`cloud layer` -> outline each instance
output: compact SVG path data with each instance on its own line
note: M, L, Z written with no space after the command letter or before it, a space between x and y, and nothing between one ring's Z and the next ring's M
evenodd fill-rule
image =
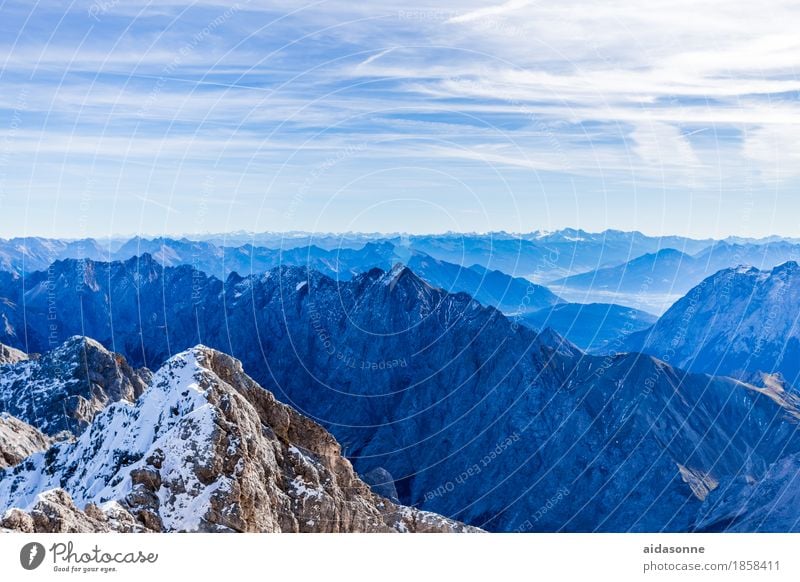
M703 235L793 233L800 150L800 37L796 33L800 10L796 3L775 1L766 6L740 2L603 2L547 3L532 1L438 3L435 7L396 2L356 4L331 0L302 5L279 1L164 3L99 1L92 3L4 3L0 48L0 210L0 226L6 234L107 234L111 232L194 232L200 229L300 229L437 230L442 223L465 230L528 230L570 225L593 229L609 227ZM409 198L431 201L431 216L402 210ZM213 216L198 221L197 201L204 191ZM153 214L154 202L174 211Z

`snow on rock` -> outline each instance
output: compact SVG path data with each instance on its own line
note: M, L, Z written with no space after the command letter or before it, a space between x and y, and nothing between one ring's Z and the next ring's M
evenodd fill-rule
M28 359L28 355L21 351L2 344L0 344L0 365L5 364L13 364Z
M61 442L0 473L0 527L21 531L349 531L474 531L463 524L436 515L396 505L374 494L356 475L348 461L342 457L338 443L323 428L279 402L244 373L239 361L201 345L172 357L153 377L149 387L134 403L120 401L108 406L74 442Z
M122 357L107 350L96 341L76 335L54 350L37 359L21 359L0 365L0 412L6 412L50 435L65 431L78 434L87 427L96 414L110 403L121 400L132 401L141 393L145 386L146 373L133 370Z

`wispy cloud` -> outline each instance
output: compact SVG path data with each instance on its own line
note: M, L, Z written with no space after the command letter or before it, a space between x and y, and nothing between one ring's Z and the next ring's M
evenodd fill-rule
M482 8L449 18L447 22L452 23L462 23L471 22L487 18L505 15L510 12L514 12L531 4L530 0L510 0L503 4Z
M491 200L495 183L485 178L481 168L504 169L524 197L535 175L545 173L554 187L581 179L589 192L617 188L616 200L624 200L631 183L654 183L671 190L721 197L729 187L734 205L740 184L789 191L798 185L800 37L795 33L800 11L796 1L776 0L765 6L739 0L655 0L643 8L637 1L548 3L513 0L491 4L477 0L438 3L434 8L420 2L355 3L338 0L308 3L243 1L236 5L218 1L152 3L139 1L71 6L6 2L2 8L7 34L0 39L0 111L0 139L25 159L0 168L5 192L39 191L41 175L25 164L63 168L63 180L54 185L67 196L78 196L82 185L73 177L96 174L103 179L131 163L157 165L159 173L174 168L170 190L176 198L191 199L210 160L216 170L263 176L278 167L275 186L303 183L307 172L353 144L368 144L358 156L330 166L322 184L344 183L398 161L458 173L478 195ZM357 207L382 193L351 189L345 193ZM408 188L419 189L419 179L407 175ZM561 211L566 223L573 209L565 205ZM258 181L242 178L249 188ZM258 189L244 194L257 199Z

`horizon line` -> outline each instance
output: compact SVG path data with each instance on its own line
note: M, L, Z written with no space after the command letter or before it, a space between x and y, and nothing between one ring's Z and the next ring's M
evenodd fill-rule
M32 239L57 240L66 242L95 241L108 241L125 239L129 241L138 238L149 240L164 238L196 242L204 239L224 237L260 237L267 236L284 237L288 239L323 237L359 237L381 239L404 237L482 236L486 237L494 235L523 239L532 236L546 237L570 231L591 236L596 236L612 233L643 236L649 238L668 238L675 237L699 242L708 241L722 242L731 239L740 239L748 241L764 241L769 239L800 240L800 235L791 235L774 233L760 236L750 236L739 234L728 234L724 237L687 235L678 234L673 232L654 234L637 229L627 230L616 228L608 228L598 231L593 231L570 226L555 229L538 229L527 231L492 230L488 231L441 231L437 232L381 231L314 231L292 230L285 231L275 230L254 231L238 230L216 232L196 233L113 233L105 235L81 236L65 236L34 234L18 235L5 238L0 236L0 241L7 242L20 239Z

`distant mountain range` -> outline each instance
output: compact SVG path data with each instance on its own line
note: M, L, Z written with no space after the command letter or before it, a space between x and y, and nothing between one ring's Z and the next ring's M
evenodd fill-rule
M65 466L69 494L96 504L140 491L132 486L156 482L154 474L127 471L146 468L149 447L161 437L135 439L136 447L121 446L123 463L110 462L109 433L125 434L116 423L165 431L181 457L210 439L194 421L193 410L218 410L232 426L242 424L244 416L230 417L226 389L204 396L210 408L190 392L183 396L186 379L169 361L198 362L180 353L201 343L241 359L245 371L279 399L330 429L361 475L382 475L376 486L392 485L400 502L494 531L707 531L739 528L783 531L797 528L797 508L783 506L778 495L791 486L790 468L800 452L798 399L776 382L751 383L683 372L645 354L587 355L547 327L538 333L463 293L450 293L429 284L404 265L369 270L343 282L301 267L282 266L257 275L231 275L223 281L186 266L165 267L148 255L122 262L62 261L24 280L8 278L2 291L0 342L44 353L76 334L88 335L129 360L132 368L168 366L148 383L154 397L139 396L134 406L121 401L96 414L75 445L59 445L56 452L27 461L0 480L0 491L12 481L25 500L34 503L42 470L56 482ZM87 449L98 459L97 473L107 483L89 497L79 486L91 467L83 463ZM125 510L138 516L152 512L153 490L144 490ZM142 422L134 410L155 408L170 412L164 423ZM180 530L180 511L172 505L159 519ZM211 370L235 389L233 364ZM209 475L204 465L187 464L193 475ZM214 465L214 479L233 476ZM246 434L261 431L256 421ZM175 388L152 390L174 381ZM303 481L310 491L317 481Z
M283 253L288 264L299 265L305 253L312 262L319 253L328 260L343 252L345 265L347 251L363 249L365 245L380 245L387 243L405 252L416 251L438 259L463 266L477 265L541 283L610 266L621 265L640 256L672 248L691 256L713 248L721 263L726 263L721 254L730 253L726 267L746 263L764 247L775 249L796 244L800 241L775 237L761 239L699 240L676 236L654 237L635 232L608 230L597 234L577 229L565 229L554 232L537 232L517 235L501 232L483 234L457 233L418 235L352 233L336 234L314 233L238 233L185 237L145 237L68 240L38 237L29 237L0 240L0 269L18 273L43 270L56 260L79 258L98 260L123 260L146 253L151 254L165 265L189 264L222 278L233 270L243 275L268 269L278 265L276 257ZM308 263L309 268L319 269L320 265Z
M623 264L582 273L549 282L549 286L557 293L572 301L615 300L627 305L639 306L659 314L704 279L721 270L742 265L769 268L800 257L800 245L784 241L778 241L765 244L732 244L719 241L694 256L669 247L637 257Z
M635 333L651 327L658 318L645 312L630 308L612 304L593 303L589 304L563 303L527 314L512 318L535 330L551 328L583 350L592 353L603 353L621 350L626 344L626 339Z

